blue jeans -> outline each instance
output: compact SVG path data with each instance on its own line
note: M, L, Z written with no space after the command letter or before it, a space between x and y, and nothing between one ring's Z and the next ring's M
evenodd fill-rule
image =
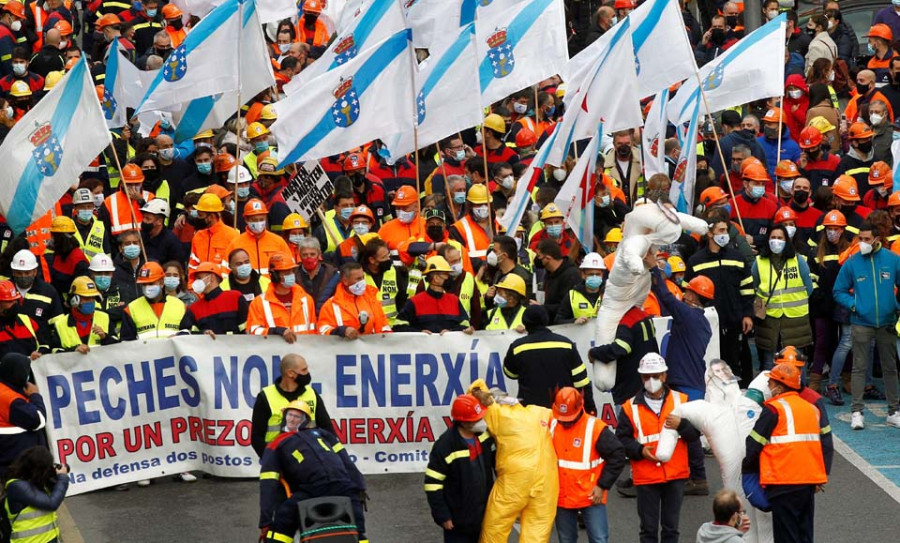
M829 379L827 385L832 386L840 386L842 382L841 377L847 356L852 351L851 326L848 322L840 325L840 329L841 333L838 345L833 355L829 371ZM870 363L867 368L865 383L866 387L874 386L873 369L874 364ZM869 361L873 360L874 356L874 340L870 343ZM900 353L900 346L898 346L898 353Z
M577 543L578 539L577 513L581 511L586 528L589 543L607 543L609 531L606 506L601 503L580 509L569 509L558 507L555 522L559 543Z

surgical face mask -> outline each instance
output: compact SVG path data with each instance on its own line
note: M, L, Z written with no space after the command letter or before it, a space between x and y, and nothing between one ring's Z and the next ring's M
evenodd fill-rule
M93 210L89 209L81 209L77 211L77 215L78 219L82 222L88 222L94 217Z
M884 116L879 114L873 113L871 114L870 114L869 118L871 122L872 126L876 126L880 125L883 121L884 120Z
M466 192L462 191L464 192L454 192L452 198L454 203L457 204L464 204L466 199Z
M159 149L158 154L162 160L169 161L173 160L174 156L174 148L169 148L165 149Z
M655 394L659 392L662 388L663 384L661 380L657 378L651 378L644 381L643 385L646 391L651 394Z
M830 31L834 29L835 25L834 21L829 20L827 26L827 30Z
M252 267L250 263L247 263L236 266L235 271L236 276L241 279L245 279L251 276L252 271Z
M301 234L291 234L289 237L289 241L293 244L297 245L307 236L305 236Z
M474 207L472 211L476 219L483 220L489 218L489 208L485 205L481 205L483 206Z
M80 304L78 308L79 312L85 315L92 315L95 311L96 304L93 300L89 302L85 302Z
M248 187L238 187L236 190L236 194L240 199L244 199L250 196L250 188Z
M865 255L870 254L873 250L873 245L869 243L860 241L858 244L860 254Z
M553 178L558 181L563 181L566 179L567 173L565 169L561 168L557 168L553 170Z
M156 299L160 295L161 291L161 287L158 285L148 285L143 287L143 293L146 298L151 299Z
M342 208L339 213L342 220L345 221L349 221L350 217L351 216L353 212L353 208L347 207L349 208Z
M359 223L352 226L354 231L358 236L362 236L368 234L370 230L370 226L366 224Z
M870 42L868 45L867 43L867 51L869 55L875 55L876 53L875 49L874 48Z
M15 114L15 112L12 106L7 106L4 110L8 119L13 119Z
M158 10L156 9L148 9L147 8L146 13L149 18L153 18L156 17Z
M254 149L257 154L261 154L269 149L269 144L265 141L260 141L262 142L258 142L254 143Z
M829 243L835 244L839 241L842 235L842 231L832 230L826 230L826 237Z
M406 224L410 224L414 219L416 215L416 211L402 211L402 210L398 212L398 217L401 223Z
M756 199L762 198L765 193L765 186L750 186L750 194L751 198Z
M108 290L111 285L111 276L106 276L98 275L93 278L94 282L96 286L100 291L104 291Z
M793 186L793 180L783 180L779 182L779 185L781 189L784 193L791 193Z
M486 263L490 266L495 268L498 264L498 256L496 252L492 251L490 251L486 256Z
M463 267L461 263L456 263L451 265L451 276L454 277L458 277L463 271Z
M790 98L796 100L801 98L802 96L802 91L798 89L796 90L792 90L788 91L788 94Z
M598 289L602 285L603 281L602 276L598 275L591 275L586 278L585 281L586 286L590 289Z
M508 300L504 297L499 294L495 294L495 295L493 299L495 305L500 308L504 308L508 304Z
M768 243L769 243L769 247L773 254L778 255L782 253L786 245L786 241L779 239L770 239Z
M58 46L59 51L64 51L68 49L69 43L67 40L62 40Z
M608 195L603 195L601 198L600 207L608 207L610 204L610 196Z
M212 171L212 163L196 163L196 167L199 173L205 175L209 175Z
M103 205L104 201L104 197L102 193L100 194L94 194L92 197L94 206L98 208Z
M723 234L718 234L713 236L713 240L717 245L721 247L725 247L730 241L730 236L727 232Z
M546 228L548 235L553 238L557 238L561 237L563 230L563 226L560 224L553 225L548 225Z
M723 208L730 216L732 209L732 207L730 203L722 206L722 210Z
M18 32L21 30L22 26L22 22L18 20L16 20L11 23L10 27L13 32Z
M164 285L167 290L173 291L177 289L180 285L180 278L171 276L164 277Z
M555 105L553 105L548 108L544 113L545 117L552 117L555 113L556 109Z
M768 10L766 14L768 20L771 20L778 16L778 10Z
M790 239L793 239L795 234L796 234L797 227L795 226L786 226L785 228L787 232Z
M14 63L12 64L14 75L21 76L25 74L27 70L27 65L24 63Z
M515 181L514 177L511 175L509 175L500 180L500 184L503 188L508 190L513 188Z
M834 71L831 71L829 74L828 78L829 82L833 82L835 77L835 75Z
M348 289L352 294L356 296L360 296L364 294L366 290L367 285L364 279L363 279L349 286Z
M482 419L473 424L470 429L471 433L479 434L488 431L487 423Z
M281 54L283 55L288 53L290 49L291 45L290 43L281 43L283 44L278 44L278 48Z
M481 144L483 139L482 134L483 133L479 130L480 131L476 131L475 138L476 138L476 142L477 144Z
M286 274L282 275L281 282L282 285L289 288L294 286L296 283L296 277L294 273L289 273L291 274Z
M455 160L458 162L462 162L465 160L466 156L466 151L464 150L459 150L455 152Z
M122 252L124 257L130 260L138 258L141 254L141 250L139 245L128 245L123 248Z
M517 237L515 239L517 248L517 252L521 250L522 243L522 239Z
M253 222L248 222L247 225L248 229L254 234L260 234L265 231L266 223L265 221L255 221Z
M527 111L527 105L516 102L516 103L513 104L513 108L516 113L520 115L524 115Z
M191 287L192 291L198 295L203 294L207 285L204 280L198 278L192 282Z

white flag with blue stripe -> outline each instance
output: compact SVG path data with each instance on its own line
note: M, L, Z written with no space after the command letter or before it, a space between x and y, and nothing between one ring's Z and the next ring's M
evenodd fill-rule
M70 71L38 104L13 126L0 148L0 163L4 164L0 172L0 210L12 230L17 234L22 232L32 223L52 208L78 177L110 143L110 136L91 74L83 57Z
M406 20L413 33L413 43L415 48L424 48L432 50L445 48L458 34L460 26L466 26L460 24L463 0L407 0L404 1Z
M276 138L282 165L330 156L346 151L384 135L413 130L414 98L412 88L414 57L409 30L403 30L367 50L337 69L330 71L314 80L304 92L291 95L274 105L278 118L270 129Z
M287 95L294 94L315 78L340 67L370 47L405 29L407 25L399 0L372 0L366 2L344 28L339 28L336 37L322 56L294 77L283 88Z
M238 49L240 28L239 5L243 4L242 11L246 17L255 12L254 0L227 0L208 15L188 34L183 43L172 51L146 93L138 111L166 110L194 99L237 90L238 86L239 63L233 61Z
M695 189L698 135L699 126L703 118L699 115L701 103L699 97L693 103L690 120L687 127L678 124L676 132L681 151L672 179L670 190L670 200L679 212L690 214L692 209Z
M666 114L668 101L670 96L669 91L666 87L657 94L646 117L642 134L642 148L644 172L644 177L648 179L655 174L668 172L664 150L668 124L668 119Z
M562 0L533 0L514 4L511 8L503 10L478 12L476 23L476 48L478 52L482 105L487 106L539 81L562 72L568 59L564 14Z
M116 40L113 50L108 56L104 81L104 91L101 105L109 128L122 128L127 122L126 112L127 108L137 108L150 84L156 76L158 71L141 71L123 55L124 50L119 39Z
M518 227L527 208L532 202L532 192L539 182L544 180L544 168L549 151L553 147L558 131L554 130L537 151L532 161L517 183L513 197L509 201L503 215L496 220L509 232L515 232Z
M243 13L243 25L239 50L240 76L239 80L241 105L251 100L262 91L276 85L263 31L256 11L245 7ZM197 98L172 109L176 127L174 138L177 143L191 138L202 131L223 126L226 121L237 112L239 91L234 90Z
M699 78L711 113L753 101L782 95L784 91L784 66L786 17L783 13L742 39L718 57L700 69ZM669 119L674 123L689 121L692 115L693 102L701 95L697 77L689 78L670 102L668 108Z
M578 87L569 89L567 96L571 98L562 122L558 124L555 131L558 135L548 155L547 163L560 166L569 152L571 144L582 139L591 138L596 134L600 125L606 133L642 126L642 115L638 98L633 49L631 39L630 22L627 18L598 39L603 45L591 69L585 72Z
M602 132L598 132L590 140L586 148L573 167L555 199L556 204L565 217L567 226L571 228L578 238L583 247L590 249L594 246L594 203L596 176L596 168Z
M471 23L458 32L457 38L445 51L438 51L427 60L425 65L416 75L416 98L418 133L418 145L419 149L439 141L447 136L480 124L484 117L479 103L480 94L477 80L473 76L476 66L476 55L474 47L474 27ZM413 130L381 138L391 153L391 158L395 160L416 150Z

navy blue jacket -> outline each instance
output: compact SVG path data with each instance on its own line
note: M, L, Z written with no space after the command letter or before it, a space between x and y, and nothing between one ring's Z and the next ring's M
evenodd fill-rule
M672 317L671 328L665 355L668 367L667 383L673 387L684 386L700 390L705 390L705 353L712 335L711 327L702 309L692 307L676 298L666 287L661 270L653 268L654 280L651 287L660 303Z

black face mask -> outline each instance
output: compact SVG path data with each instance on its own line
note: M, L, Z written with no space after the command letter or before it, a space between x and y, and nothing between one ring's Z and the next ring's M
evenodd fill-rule
M717 44L721 44L724 42L726 34L724 29L715 28L711 30L710 39L711 42Z
M776 140L778 137L778 131L777 127L773 127L766 126L764 129L764 134L767 139Z
M152 183L158 180L159 174L158 170L154 169L143 170L144 177L146 182Z
M809 192L805 191L794 191L792 198L794 202L795 202L799 205L804 205L808 200L809 196Z
M177 19L170 22L169 25L176 30L181 30L183 27L183 22L181 19Z
M308 386L311 382L311 376L308 372L307 374L297 374L295 381L300 388L302 389Z
M361 186L365 184L365 178L363 175L355 174L350 176L353 185L357 187Z
M708 174L708 169L704 169L698 168L696 170L696 175L699 176L707 176Z
M820 156L822 152L821 147L816 147L818 148L814 148L806 149L805 151L809 158L811 158L815 160Z
M857 91L860 95L865 95L868 91L870 86L857 83L856 87Z
M426 226L426 232L427 236L434 242L439 242L443 241L444 237L444 230L442 226L437 225L433 226Z
M861 142L857 144L857 150L861 153L866 155L872 151L873 145L873 141L868 141L866 142Z
M310 14L304 14L304 19L307 27L308 26L314 26L318 18L318 15Z
M737 27L738 25L738 16L725 16L726 26L730 27L733 29Z
M160 49L158 48L154 48L154 54L164 59L164 60L167 59L173 50L172 48L166 48Z
M620 159L624 159L629 157L631 153L631 147L627 145L621 145L616 147L616 154Z
M805 31L808 36L813 37L816 35L816 29L814 28L807 28L809 27L805 28Z
M388 260L384 261L378 262L378 268L379 272L383 273L386 272L391 269L392 265L393 265L392 260Z
M143 234L149 235L152 231L154 227L154 223L150 223L142 222L141 225L141 230Z
M187 217L187 222L197 230L202 230L208 228L207 220L205 219L191 217Z

